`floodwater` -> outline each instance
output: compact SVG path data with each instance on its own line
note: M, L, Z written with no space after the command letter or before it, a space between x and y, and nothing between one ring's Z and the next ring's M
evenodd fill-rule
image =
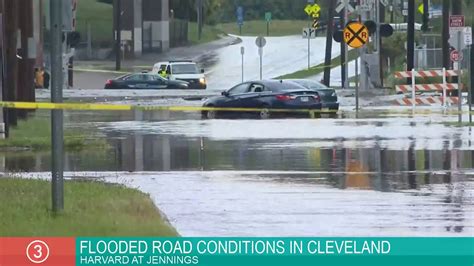
M87 129L94 135L107 137L112 149L67 154L65 168L69 176L100 178L108 182L116 182L140 189L149 194L183 236L443 236L472 236L474 232L474 138L471 127L457 127L444 122L453 121L456 117L437 115L415 117L371 114L356 120L349 115L334 119L207 120L201 120L197 113L137 112L131 113L112 113L101 116L87 112L69 114L68 125ZM7 171L45 172L50 170L49 153L14 153L0 154L0 160Z

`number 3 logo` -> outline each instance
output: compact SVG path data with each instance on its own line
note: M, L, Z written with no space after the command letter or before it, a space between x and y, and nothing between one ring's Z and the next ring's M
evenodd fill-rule
M36 264L39 264L44 262L48 259L49 255L49 246L44 242L40 240L37 240L33 241L27 246L26 253L27 256L30 261Z

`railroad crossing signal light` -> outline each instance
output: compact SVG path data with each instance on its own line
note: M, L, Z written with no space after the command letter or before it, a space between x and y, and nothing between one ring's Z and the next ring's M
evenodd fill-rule
M389 24L380 24L380 35L383 37L388 37L392 36L394 31L393 27ZM365 21L363 24L370 36L376 32L377 28L377 24L373 21ZM334 42L335 41L341 43L344 39L344 35L343 30L336 30L333 35ZM358 23L357 21L352 21L346 25L346 29L349 24ZM363 37L362 39L365 39L362 35L358 37ZM368 42L368 39L364 42ZM357 42L355 44L357 47Z
M365 26L368 30L370 34L371 34L375 33L377 29L377 25L375 21L372 21L368 20L370 21L365 21L364 24Z

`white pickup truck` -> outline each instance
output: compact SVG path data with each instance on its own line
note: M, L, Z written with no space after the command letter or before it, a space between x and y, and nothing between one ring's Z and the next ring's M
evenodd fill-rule
M179 80L189 82L189 89L203 89L203 90L207 88L207 83L206 78L204 74L204 70L202 69L199 71L197 64L192 61L188 61L182 60L180 61L171 61L159 62L155 64L152 70L152 73L160 75L171 80Z

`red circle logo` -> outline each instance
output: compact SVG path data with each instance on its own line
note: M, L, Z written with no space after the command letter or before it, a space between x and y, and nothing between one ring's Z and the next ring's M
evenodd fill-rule
M450 55L452 61L455 62L461 61L463 58L462 52L456 51L458 50L453 50Z
M39 264L44 262L48 259L49 255L49 247L44 241L38 240L34 240L27 246L26 253L27 256L30 261L36 264Z

